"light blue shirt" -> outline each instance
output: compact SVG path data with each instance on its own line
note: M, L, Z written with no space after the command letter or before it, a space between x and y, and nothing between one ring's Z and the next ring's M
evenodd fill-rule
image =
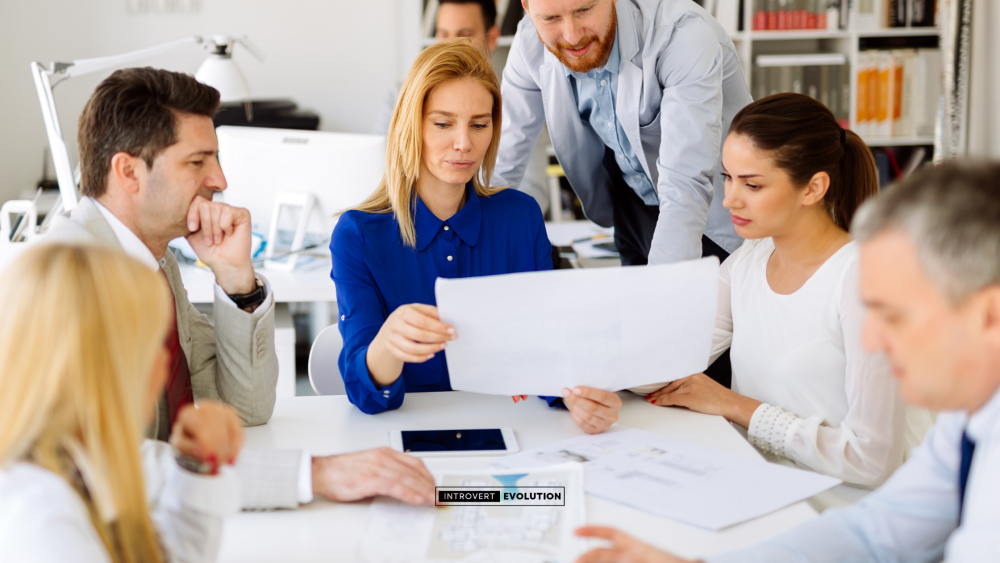
M617 37L617 87L612 87L617 136L628 140L641 168L655 187L657 199L660 211L649 250L649 264L660 264L700 258L703 234L730 253L741 245L728 211L723 207L724 181L718 172L723 144L735 114L751 101L736 47L716 19L691 0L618 0L615 4L618 24ZM613 226L613 181L603 161L608 147L592 126L582 120L573 87L564 64L543 45L531 19L521 19L502 74L503 120L500 145L492 182L499 185L520 185L540 131L547 125L554 151L588 218L601 226Z
M883 486L852 507L828 510L820 517L784 534L744 550L703 558L708 563L780 563L801 562L820 563L873 561L884 562L921 562L940 561L943 557L951 563L997 561L1000 556L1000 394L998 390L986 405L970 416L959 412L942 413L920 447L913 451L913 455ZM962 430L976 443L970 472L961 526L958 525L958 487Z
M622 126L617 117L616 108L620 59L619 59L618 36L617 30L607 64L585 73L573 72L567 67L563 66L572 87L581 119L591 126L606 146L614 151L616 160L625 181L642 199L646 205L657 206L659 202L654 185L644 171L641 162L629 141Z

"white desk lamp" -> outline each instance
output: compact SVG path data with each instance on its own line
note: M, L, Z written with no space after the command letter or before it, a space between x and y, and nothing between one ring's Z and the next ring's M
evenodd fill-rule
M51 62L48 68L37 62L32 62L31 66L59 187L62 210L72 210L78 202L77 186L80 178L79 170L74 174L71 168L68 151L61 132L53 91L55 86L67 79L118 66L193 45L203 45L211 53L195 74L196 79L219 90L222 102L239 101L248 102L250 94L247 82L231 57L232 49L235 43L240 43L259 60L263 61L262 53L244 36L236 38L216 35L209 39L195 36L119 55L63 62ZM61 204L57 204L50 215L58 213Z

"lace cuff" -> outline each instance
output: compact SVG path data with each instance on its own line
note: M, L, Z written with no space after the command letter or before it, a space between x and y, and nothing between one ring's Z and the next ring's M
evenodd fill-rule
M753 414L748 431L748 438L751 444L767 453L791 459L791 450L790 446L791 438L798 426L801 419L796 415L780 407L771 405L765 403L760 405Z

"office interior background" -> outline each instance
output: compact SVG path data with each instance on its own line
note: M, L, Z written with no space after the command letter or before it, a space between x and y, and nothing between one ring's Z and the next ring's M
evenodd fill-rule
M56 185L39 103L28 65L121 54L195 35L248 36L266 57L261 62L238 44L232 56L248 81L253 100L291 100L301 114L316 116L319 130L369 134L389 91L404 77L414 59L432 40L433 24L427 23L437 0L4 0L0 5L0 133L0 200L33 199L43 181ZM865 31L852 11L879 1L862 0L850 5L853 19L824 29L769 30L754 21L755 11L768 3L733 0L699 0L721 18L727 3L738 7L732 35L742 63L754 97L769 93L758 81L767 80L771 91L788 85L759 71L758 56L842 53L850 76L856 80L866 49L933 48L941 31L937 28L881 29L881 21ZM996 95L1000 85L1000 2L973 0L966 154L1000 159L1000 111ZM76 164L77 119L88 97L113 68L66 81L55 88L55 100L72 164ZM933 133L915 131L895 136L859 124L856 98L842 108L846 119L876 151L894 150L901 167L919 145L926 149L922 163L933 156ZM125 66L149 66L194 73L207 56L203 48L193 45ZM326 319L313 321L313 330L303 330L307 310L291 306L298 325L298 370L301 379L309 344ZM501 71L511 42L508 34L494 54L494 65ZM498 0L505 34L513 33L503 17L510 1ZM826 0L803 4L821 6Z
M254 99L292 99L302 109L318 114L320 130L369 133L387 91L402 78L425 43L422 0L9 0L0 1L0 132L0 202L30 195L42 177L43 153L47 145L41 114L28 63L72 60L123 53L194 35L224 34L249 37L267 57L262 63L237 45L233 56L248 81ZM1000 157L1000 109L995 98L1000 86L1000 35L1000 4L987 0L974 0L970 85L969 154ZM70 80L56 88L56 101L70 154L76 156L77 117L95 87L111 70ZM194 73L205 57L204 50L194 46L137 63ZM823 49L822 40L791 41L792 48L808 53Z

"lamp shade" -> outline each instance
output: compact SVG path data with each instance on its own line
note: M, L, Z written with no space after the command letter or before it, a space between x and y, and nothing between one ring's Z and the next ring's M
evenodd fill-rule
M196 72L195 77L199 82L213 87L219 91L222 102L235 102L250 100L250 91L246 80L236 64L232 59L230 54L213 54L209 55Z

